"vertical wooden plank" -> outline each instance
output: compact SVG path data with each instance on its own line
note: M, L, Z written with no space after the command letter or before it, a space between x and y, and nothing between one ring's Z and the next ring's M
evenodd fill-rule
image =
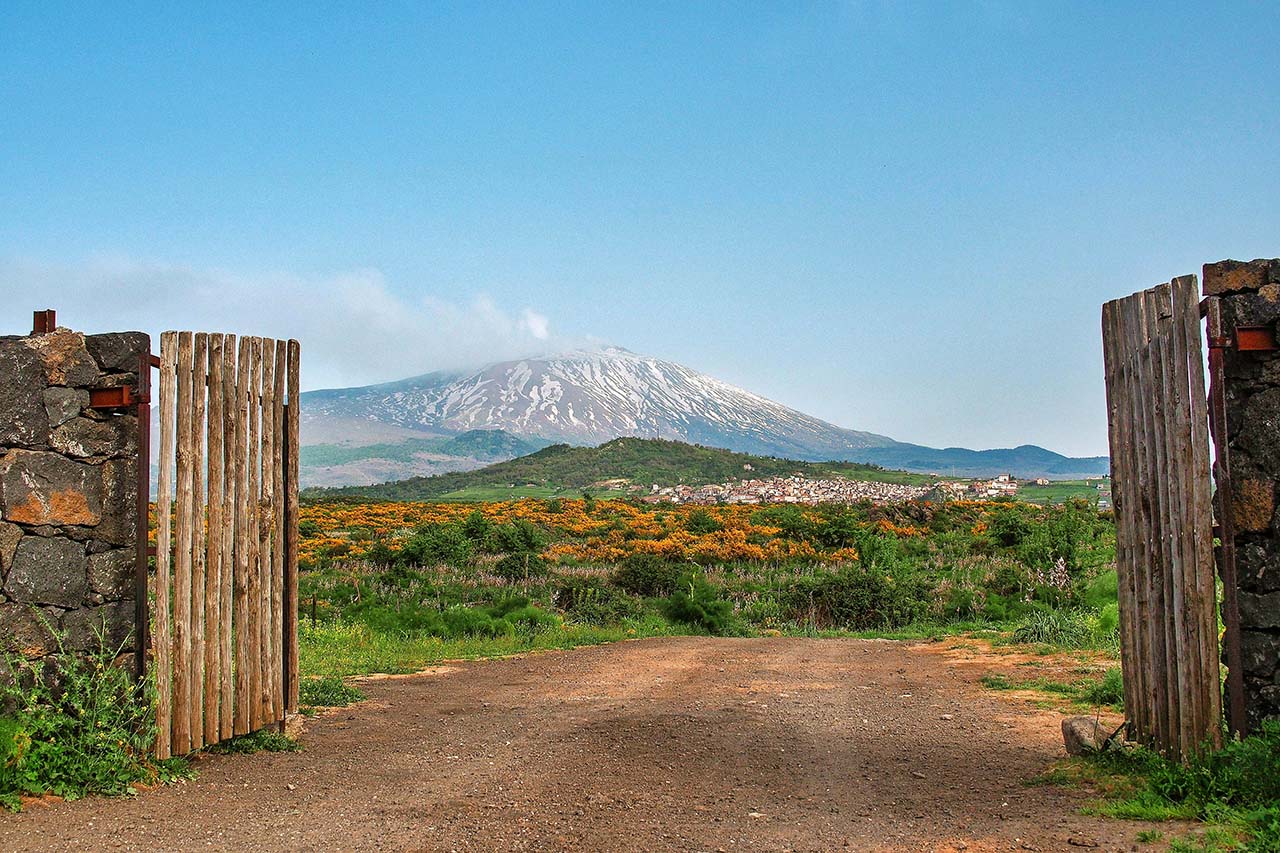
M1162 615L1167 654L1165 683L1169 707L1169 725L1166 755L1180 759L1186 744L1192 739L1190 725L1193 712L1193 686L1185 652L1188 634L1187 605L1184 595L1185 568L1178 529L1182 517L1180 501L1185 460L1175 455L1178 442L1179 409L1182 402L1170 377L1171 302L1169 284L1145 292L1153 322L1151 347L1152 393L1156 401L1155 442L1158 475L1155 479L1156 497L1160 510L1156 522L1161 544L1162 579L1166 605Z
M1202 715L1196 726L1196 748L1206 743L1215 748L1221 746L1221 728L1222 712L1220 682L1221 669L1217 627L1218 623L1213 545L1207 398L1205 386L1198 279L1193 275L1176 278L1173 283L1175 305L1181 318L1183 371L1187 377L1191 442L1190 467L1192 476L1189 557L1194 566L1195 606L1198 625Z
M261 642L262 628L260 554L260 446L262 367L262 338L251 338L249 388L249 428L247 452L249 520L246 533L248 541L248 595L250 643L249 701L250 729L255 731L263 725L261 710L262 652Z
M235 647L234 674L234 734L239 735L250 732L251 621L249 613L250 551L250 528L249 471L247 447L250 389L252 340L243 336L239 342L236 394L236 420L234 426L234 462L236 493L234 588L235 593L233 627Z
M208 336L208 397L206 445L207 449L207 524L205 562L204 608L204 676L202 690L204 695L202 736L205 745L219 741L219 705L221 598L220 593L223 526L223 476L224 464L223 433L224 419L223 404L224 378L223 334L214 333Z
M1166 434L1167 454L1170 462L1167 480L1171 498L1171 512L1167 520L1174 559L1172 566L1173 612L1178 688L1177 702L1179 755L1188 755L1195 751L1201 738L1197 729L1206 712L1198 610L1200 605L1196 582L1193 512L1195 481L1199 476L1193 469L1192 433L1187 351L1180 312L1183 306L1175 299L1171 284L1156 289L1162 312L1167 311L1170 319L1162 328L1163 391L1168 403Z
M205 563L207 543L207 523L204 490L206 393L206 384L208 372L208 335L202 331L193 335L192 402L192 457L191 461L193 505L192 556L191 678L190 733L192 748L197 749L204 745L203 734L205 635Z
M192 419L193 413L192 390L193 346L191 332L180 332L178 339L177 374L177 505L173 624L175 645L174 665L175 679L172 737L172 748L176 753L185 754L191 750L190 716L192 639L191 635L192 553L194 517Z
M1156 646L1158 659L1165 668L1157 681L1161 695L1161 743L1167 746L1178 742L1178 654L1174 626L1174 569L1169 536L1169 461L1165 436L1166 400L1161 388L1161 341L1155 290L1143 293L1143 310L1147 333L1147 346L1143 353L1144 384L1147 400L1147 442L1151 459L1147 484L1152 503L1153 572L1157 606L1155 621L1164 634Z
M1130 588L1132 569L1129 543L1133 534L1127 524L1127 501L1122 494L1122 485L1129 482L1128 464L1129 456L1124 415L1126 405L1121 362L1123 351L1119 337L1116 303L1110 302L1103 306L1102 321L1104 368L1108 414L1108 431L1112 484L1112 509L1117 531L1117 550L1116 561L1120 622L1121 662L1126 719L1133 720L1138 712L1141 699L1137 687L1140 681L1136 676L1139 664L1135 651L1135 637L1132 625L1134 605Z
M1140 296L1128 301L1127 348L1130 353L1133 388L1132 403L1136 455L1134 468L1135 528L1138 534L1134 541L1138 552L1138 569L1139 628L1146 664L1144 676L1149 714L1146 724L1145 736L1150 743L1159 740L1167 727L1166 701L1156 674L1164 671L1164 633L1154 623L1162 609L1162 586L1155 582L1159 557L1158 544L1153 534L1152 440L1148 372L1149 354L1145 307Z
M286 389L287 341L277 340L275 348L273 374L273 415L274 429L272 434L273 478L272 493L273 536L271 577L272 625L272 644L274 665L273 720L281 720L285 718L286 693L283 632L285 618L283 612L283 582L285 558L285 484L284 433L286 429L284 404Z
M262 666L260 705L262 722L265 726L277 721L272 698L278 678L278 662L272 647L274 614L271 607L273 523L274 456L271 449L272 437L275 428L274 415L274 360L275 340L264 338L262 344L261 444L260 449L261 475L259 505L259 562Z
M173 502L172 463L174 453L175 383L177 332L167 331L161 334L161 362L159 382L159 414L160 436L158 460L156 509L157 517L156 542L156 569L154 585L153 636L152 646L155 658L157 740L155 749L157 758L166 759L171 756L172 694L172 640L170 626L170 585L172 566L171 519Z
M1234 510L1229 496L1233 495L1224 380L1223 350L1210 344L1208 356L1211 378L1211 424L1215 455L1214 475L1219 495L1218 515L1221 543L1219 570L1223 586L1222 615L1225 631L1223 642L1227 668L1227 689L1229 722L1232 735L1247 736L1248 724L1245 706L1237 572L1236 566ZM1210 297L1207 301L1206 332L1211 340L1220 339L1224 332L1219 297Z
M218 635L219 655L218 692L219 696L218 739L234 737L234 676L233 623L235 559L235 536L237 512L237 499L235 466L236 452L236 427L238 410L236 356L237 339L235 335L225 335L223 342L222 388L222 456L223 486L220 534L221 538Z
M298 594L298 466L300 394L300 347L298 341L290 339L288 343L287 362L288 406L285 440L286 448L286 556L283 579L285 604L285 641L288 647L287 668L286 713L296 713L298 708Z

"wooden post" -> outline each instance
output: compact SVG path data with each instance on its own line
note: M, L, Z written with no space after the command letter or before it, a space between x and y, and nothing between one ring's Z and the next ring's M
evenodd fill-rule
M193 368L191 376L192 399L191 442L192 493L193 507L192 530L192 575L191 670L190 736L193 750L203 746L205 603L205 569L207 524L204 495L205 438L206 394L208 347L208 333L198 332L193 335Z
M284 404L286 389L287 355L287 341L278 340L275 347L273 371L273 422L275 426L272 433L273 481L272 523L273 539L271 552L273 557L271 571L272 632L271 643L274 657L272 706L275 719L283 719L286 713L286 698L285 653L283 635L285 618L283 610L283 585L285 558L285 506L287 499L285 488L284 434L287 428Z
M221 669L221 564L223 529L223 482L224 460L223 436L224 418L223 406L224 374L223 335L214 333L208 339L207 473L207 528L206 539L204 601L203 724L202 736L205 745L219 741L219 684Z
M174 455L174 424L172 418L175 395L175 377L177 342L175 332L164 332L161 337L161 363L159 380L160 434L157 486L156 566L153 619L156 688L157 758L166 759L172 755L171 725L172 717L172 642L170 628L170 585L172 568L171 519L173 502L172 463Z
M233 635L234 581L236 560L237 484L235 460L239 455L236 426L238 422L239 401L237 396L236 335L226 335L223 342L223 360L222 383L223 483L221 525L221 559L219 590L219 714L218 735L221 740L234 736L234 695L233 664L234 660Z
M287 443L286 470L288 481L286 485L286 556L283 594L287 603L285 607L285 640L288 645L286 712L297 713L299 692L297 631L298 625L297 596L298 584L298 470L300 390L299 379L300 346L297 340L289 340L287 355L288 408L285 439Z
M235 644L234 687L235 708L233 729L236 736L250 732L250 712L251 624L249 609L250 554L250 509L249 470L246 446L248 435L252 340L246 336L239 339L239 351L237 375L234 465L236 499L234 589L235 594L233 631Z
M194 469L192 378L193 362L193 342L191 332L180 332L178 339L177 387L177 515L174 591L175 677L172 747L175 752L185 754L191 750L190 712L192 699L192 638L191 633L193 528L194 524Z
M261 472L258 531L259 535L260 637L262 672L258 699L262 724L267 725L278 720L272 699L279 673L279 662L272 646L274 615L271 598L274 534L272 528L274 521L274 477L272 443L276 426L274 420L274 358L275 342L271 339L263 339L261 410L261 439L260 452Z
M260 462L261 398L262 374L262 339L254 336L251 340L248 410L249 421L247 464L248 474L247 501L249 513L246 535L248 554L248 628L250 636L249 675L249 727L252 732L263 726L261 710L262 651L261 644L262 628L259 513L261 496L260 487L261 471Z

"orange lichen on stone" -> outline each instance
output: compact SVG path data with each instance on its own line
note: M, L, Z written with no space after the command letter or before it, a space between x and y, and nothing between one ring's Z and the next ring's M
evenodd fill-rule
M8 520L21 523L36 525L74 525L93 526L100 522L100 514L93 511L85 495L74 488L52 492L42 495L34 492L28 495L25 501L8 507L7 516Z
M1235 522L1238 529L1244 531L1264 531L1270 526L1275 500L1273 483L1269 480L1249 479L1241 479L1235 483L1232 504Z

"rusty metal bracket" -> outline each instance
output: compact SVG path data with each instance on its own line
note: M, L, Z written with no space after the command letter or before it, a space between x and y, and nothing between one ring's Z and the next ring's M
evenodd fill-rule
M103 410L118 409L151 402L148 397L138 394L129 386L120 386L116 387L90 389L90 400L88 408Z
M33 311L33 322L32 335L40 335L52 332L57 328L56 319L56 312L53 308Z
M1237 326L1231 335L1206 335L1209 350L1234 350L1238 352L1268 352L1280 349L1277 343L1275 329L1270 326Z

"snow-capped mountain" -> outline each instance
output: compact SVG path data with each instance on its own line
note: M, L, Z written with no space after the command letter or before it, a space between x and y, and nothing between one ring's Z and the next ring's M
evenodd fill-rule
M840 428L673 362L639 355L616 346L554 356L496 363L472 372L432 373L397 382L352 389L313 392L303 396L303 416L309 421L325 418L357 419L402 428L453 433L476 429L503 429L512 434L575 444L597 444L622 436L672 439L759 454L829 459L846 457L850 452L895 444L884 436Z

